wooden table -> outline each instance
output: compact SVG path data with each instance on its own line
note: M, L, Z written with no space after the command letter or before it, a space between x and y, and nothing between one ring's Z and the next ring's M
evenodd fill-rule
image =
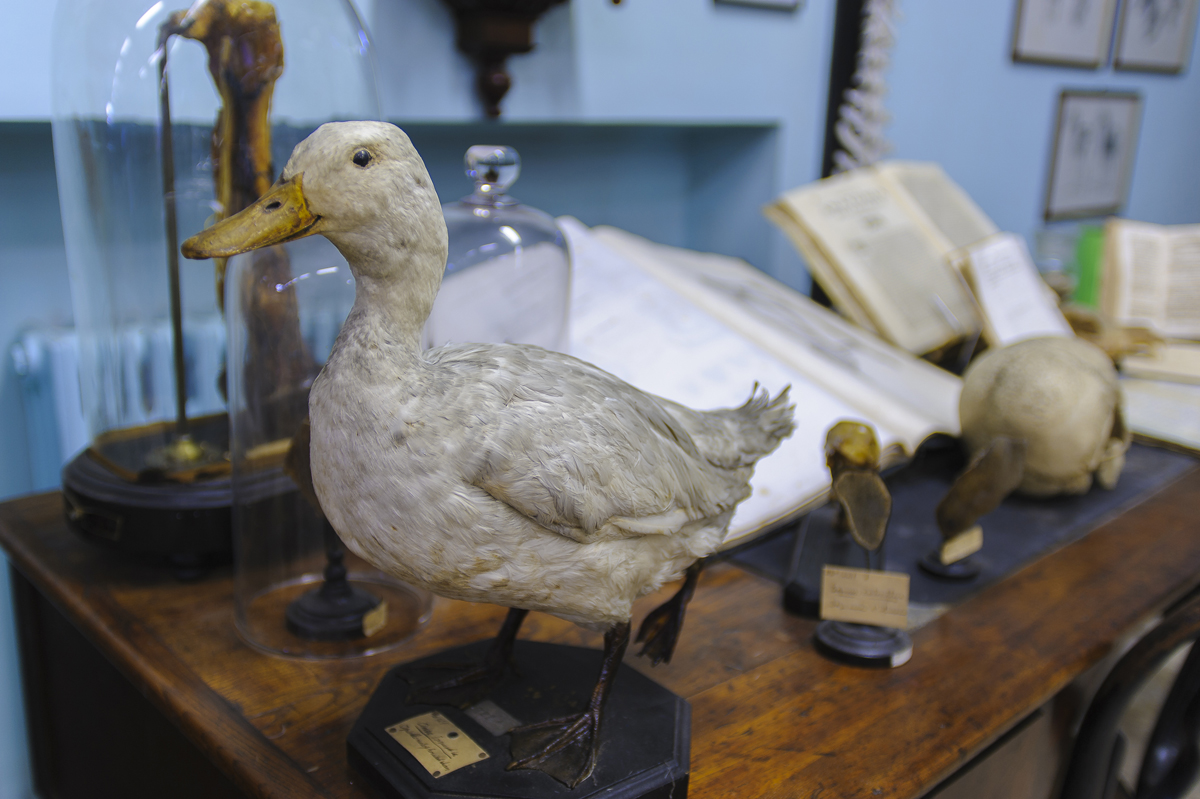
M837 666L816 654L810 642L814 624L783 613L778 585L725 564L704 573L673 665L652 668L631 654L628 663L692 702L691 797L914 797L929 791L1023 722L1043 716L1061 731L1071 685L1158 613L1200 585L1200 537L1197 533L1200 469L1195 468L1090 534L980 593L914 634L915 657L899 670L877 671ZM227 570L190 584L95 549L66 530L57 493L15 500L0 507L0 542L12 560L36 779L44 797L160 796L369 797L346 763L344 739L377 680L392 665L496 632L503 609L437 599L429 626L400 652L347 662L309 662L266 657L244 645L234 631L231 575ZM522 636L598 647L600 638L551 617L531 613ZM665 591L640 603L634 619L669 594Z

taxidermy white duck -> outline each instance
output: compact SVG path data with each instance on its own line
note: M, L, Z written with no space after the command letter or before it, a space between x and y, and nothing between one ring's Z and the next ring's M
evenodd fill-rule
M756 389L740 408L699 412L643 392L586 362L530 345L464 344L421 351L421 332L442 280L447 254L447 233L437 195L420 156L400 129L384 122L327 123L296 147L278 183L255 204L183 243L188 258L224 257L318 233L327 237L346 258L356 279L356 301L310 394L311 470L315 492L330 523L353 552L396 577L449 598L506 605L510 612L484 663L451 680L418 692L419 701L467 704L480 700L504 673L519 626L529 609L545 612L606 633L603 666L589 704L581 714L512 731L513 768L537 768L573 787L592 773L603 706L628 641L633 600L686 573L683 589L644 621L638 637L654 662L669 659L704 557L719 548L736 505L749 495L752 467L794 429L786 389L773 399Z

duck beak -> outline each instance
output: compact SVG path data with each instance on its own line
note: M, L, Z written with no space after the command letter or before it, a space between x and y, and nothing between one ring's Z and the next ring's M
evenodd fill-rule
M238 213L219 222L185 241L180 249L185 257L191 259L224 258L267 246L288 242L316 233L321 217L311 214L302 187L302 173L286 181L278 183L255 202Z

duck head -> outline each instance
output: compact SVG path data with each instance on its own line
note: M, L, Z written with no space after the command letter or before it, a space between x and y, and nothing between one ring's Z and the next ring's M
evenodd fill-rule
M363 121L325 124L296 146L278 182L252 205L183 242L182 255L194 259L230 256L316 234L325 235L346 258L359 286L371 291L402 282L410 294L427 295L430 306L446 264L447 234L440 203L424 164L405 133L389 123Z

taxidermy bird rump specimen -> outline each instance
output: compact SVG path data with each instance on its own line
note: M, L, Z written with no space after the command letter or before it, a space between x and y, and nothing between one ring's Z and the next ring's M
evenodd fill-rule
M328 123L296 147L278 183L254 205L183 243L188 258L221 257L320 233L344 254L356 279L356 300L310 396L312 477L323 510L349 548L384 571L446 597L498 604L512 609L484 663L416 693L421 702L468 705L483 698L503 674L519 626L528 610L539 610L606 633L601 675L586 708L579 714L512 730L513 768L537 768L572 786L589 776L595 764L603 706L629 638L633 600L687 573L681 593L648 616L638 636L653 661L669 660L702 559L720 547L736 505L748 496L754 463L772 451L794 428L786 389L774 398L756 390L740 408L699 412L640 391L586 362L530 345L456 344L422 352L421 334L446 266L447 236L439 201L422 161L402 130L381 122Z

